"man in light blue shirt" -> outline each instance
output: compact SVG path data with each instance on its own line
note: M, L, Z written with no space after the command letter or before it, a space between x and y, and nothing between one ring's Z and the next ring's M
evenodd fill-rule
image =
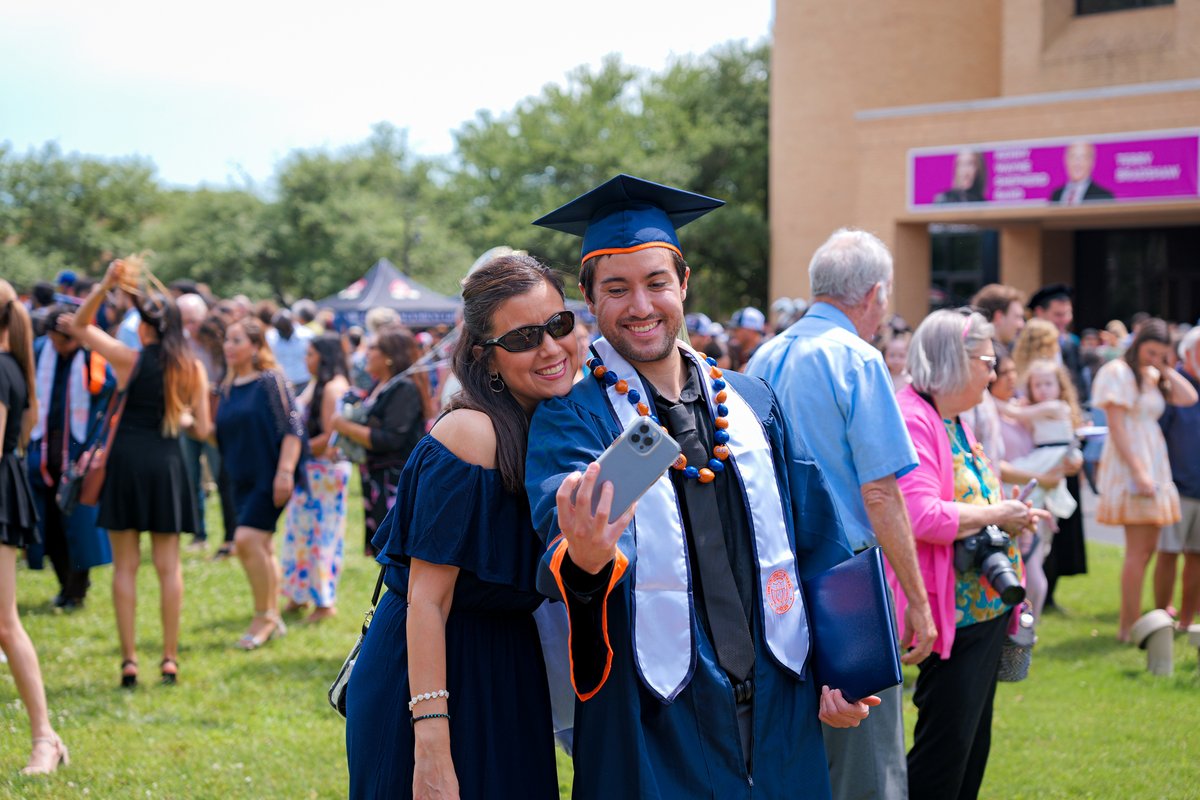
M896 479L916 466L917 456L894 396L891 378L880 352L867 343L885 317L893 276L892 258L883 243L867 232L841 229L816 251L809 268L814 302L805 316L759 349L746 367L747 373L764 379L774 388L787 415L795 451L816 460L827 479L852 547L857 551L879 543L910 603L904 622L901 647L913 647L901 660L917 664L929 655L937 634L917 562L910 524ZM824 727L834 799L907 797L907 782L900 688L878 693L884 702L858 728L839 731Z

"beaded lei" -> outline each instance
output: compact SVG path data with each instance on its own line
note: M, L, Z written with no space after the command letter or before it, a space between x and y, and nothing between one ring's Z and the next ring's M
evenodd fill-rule
M727 445L730 436L727 430L729 425L726 387L722 371L717 366L716 360L700 353L699 357L710 366L709 375L716 405L713 457L709 459L706 466L699 468L688 464L685 456L681 453L671 468L682 472L685 478L698 480L702 484L711 483L725 468L724 461L728 459L730 451ZM639 392L605 366L599 357L594 356L586 362L596 380L605 387L613 387L618 394L625 396L628 402L635 407L639 415L649 418L669 433L642 399Z

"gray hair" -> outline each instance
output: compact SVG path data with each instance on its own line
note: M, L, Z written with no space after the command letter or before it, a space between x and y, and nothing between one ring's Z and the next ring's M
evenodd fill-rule
M834 232L814 254L809 266L811 291L814 297L827 296L849 306L858 306L876 284L882 284L880 302L885 302L887 290L893 276L893 263L891 255L881 240L866 231L844 228Z
M918 326L910 343L907 366L915 390L935 397L952 393L965 387L969 380L970 359L994 336L994 326L980 314L973 312L968 316L952 310L940 310L932 313Z
M1200 326L1192 326L1184 335L1180 341L1177 350L1180 359L1186 361L1189 353L1195 350L1200 343Z

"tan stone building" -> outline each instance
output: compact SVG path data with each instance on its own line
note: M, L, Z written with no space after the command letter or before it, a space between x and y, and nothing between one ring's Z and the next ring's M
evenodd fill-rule
M775 12L771 110L771 296L809 296L807 266L812 252L834 229L848 225L875 231L894 251L897 267L895 307L910 322L921 319L933 304L960 304L984 283L999 280L1029 292L1046 282L1062 281L1076 286L1076 329L1142 310L1192 322L1200 315L1200 194L1122 198L1150 170L1152 144L1143 152L1121 142L1200 134L1200 0L989 0L846 0L824 3L778 0ZM1107 173L1129 178L1115 199L1069 205L1049 198L1051 180L1062 180L1067 145L1076 140L1094 141L1093 154L1126 147ZM987 153L988 197L982 202L921 201L917 196L921 153L943 151L943 170L962 149ZM1195 186L1197 166L1186 157L1169 168L1177 179ZM1059 153L1049 167L1034 164L1051 152ZM1007 203L1027 190L1033 199Z

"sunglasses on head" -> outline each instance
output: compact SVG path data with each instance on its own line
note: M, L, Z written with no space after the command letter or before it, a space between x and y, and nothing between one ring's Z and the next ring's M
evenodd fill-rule
M572 333L575 326L575 317L573 312L565 310L552 315L544 324L520 327L482 343L484 347L496 345L510 352L521 352L530 350L539 346L546 332L556 339L561 339Z

